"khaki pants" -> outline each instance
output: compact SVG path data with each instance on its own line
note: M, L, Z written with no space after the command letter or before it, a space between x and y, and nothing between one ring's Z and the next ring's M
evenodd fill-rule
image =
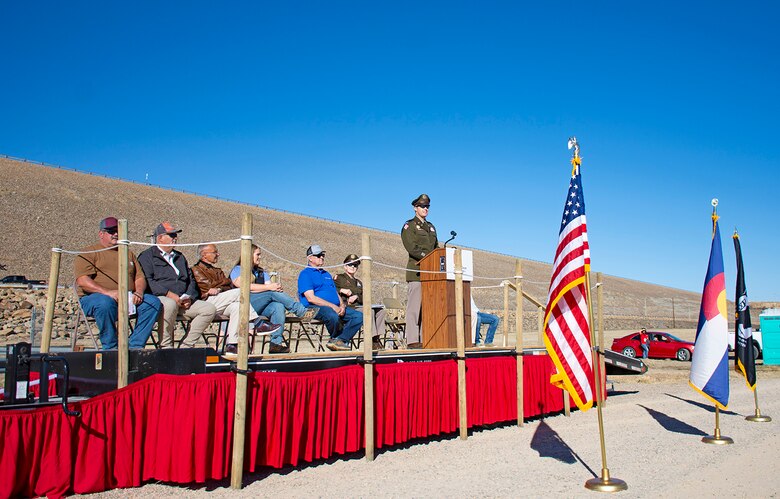
M225 315L229 317L227 332L227 344L238 344L239 310L240 288L236 288L230 290L221 292L214 296L209 296L206 301L214 305L217 313ZM249 322L254 321L258 316L255 310L249 305Z
M216 309L214 305L205 301L197 300L192 303L190 308L182 311L181 315L190 320L189 332L182 341L182 345L186 347L194 347L198 339L202 338L203 333L212 321L216 313ZM163 306L163 318L165 325L164 331L160 343L160 348L172 348L174 332L177 317L179 313L179 308L176 302L172 299L166 296L158 296L159 299Z
M408 282L408 288L405 331L406 339L408 344L421 342L421 284L418 280L417 282Z

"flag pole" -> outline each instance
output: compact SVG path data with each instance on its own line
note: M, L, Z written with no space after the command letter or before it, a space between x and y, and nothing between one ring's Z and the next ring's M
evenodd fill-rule
M762 416L758 405L756 372L752 330L752 326L750 318L750 309L748 304L740 240L736 226L732 237L734 243L737 260L737 283L735 295L735 369L745 376L746 383L754 394L755 414L744 417L747 421L756 422L771 422L772 418L768 416ZM745 331L750 332L749 336Z
M602 464L601 477L591 479L586 482L585 487L591 490L602 492L619 492L628 488L627 483L620 479L611 477L607 464L605 438L603 421L602 406L603 397L602 390L602 383L599 354L601 346L592 347L592 361L595 373L596 399ZM591 301L590 284L590 270L585 273L585 281L586 298L588 306L589 326L589 332L591 345L594 345L593 317L593 310Z
M757 385L753 389L754 395L755 411L755 415L746 416L745 419L752 422L771 422L772 418L766 415L762 415L758 404L757 391Z
M702 442L710 444L721 445L734 444L733 440L729 437L721 435L719 423L720 417L720 411L719 406L715 403L715 426L714 435L710 435L702 437ZM711 203L713 207L712 216L713 226L712 231L713 237L715 236L718 218L717 211L718 200L714 198Z
M600 362L598 348L593 347L595 341L593 311L590 289L590 269L585 271L585 297L588 308L588 330L590 339L592 360L596 390L596 397L602 465L601 476L586 481L585 486L588 489L601 492L619 492L628 488L627 483L620 479L611 477L607 464L602 408L602 388ZM576 167L580 165L579 146L575 137L570 137L568 146L573 149L572 164Z

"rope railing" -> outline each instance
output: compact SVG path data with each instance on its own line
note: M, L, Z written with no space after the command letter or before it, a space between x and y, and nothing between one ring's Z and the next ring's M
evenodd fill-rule
M92 254L112 250L121 245L132 245L149 247L158 246L158 243L139 241L121 240L118 244L94 250L69 250L55 247L51 250L55 252L69 255ZM496 277L482 276L454 271L431 271L412 269L421 274L441 274L460 273L465 278L502 281L499 285L489 286L472 286L472 289L485 289L493 287L502 287L507 280L514 279L524 279L523 276L514 276ZM362 255L357 260L336 264L318 267L325 270L339 268L345 265L362 261L371 261L377 266L405 272L410 269L373 260L370 256ZM222 240L188 243L173 243L164 245L177 248L236 243L246 238L253 240L252 236L243 236L238 238ZM309 265L284 258L262 245L257 245L262 251L285 263L301 268L305 268ZM378 281L374 284L402 284L395 281L385 282ZM523 280L529 284L548 284L544 282ZM596 282L596 286L601 284Z

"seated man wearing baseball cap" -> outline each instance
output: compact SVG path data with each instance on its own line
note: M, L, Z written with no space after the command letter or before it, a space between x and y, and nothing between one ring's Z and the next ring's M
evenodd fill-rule
M308 266L300 272L298 279L298 291L301 303L305 306L315 306L320 307L314 319L320 320L324 323L331 337L326 346L331 350L351 350L350 341L360 329L363 323L363 316L361 312L345 306L339 294L332 277L327 271L321 268L324 264L325 252L319 245L312 245L306 251Z
M198 286L183 254L174 249L180 231L168 222L162 222L154 229L154 235L157 245L149 248L139 255L138 260L144 272L150 291L157 296L162 304L165 329L160 342L160 348L173 348L173 338L176 320L179 313L191 321L187 336L181 341L184 347L194 347L198 339L202 338L203 332L212 321L217 311L213 304L199 299L200 295Z
M86 253L77 256L73 264L80 304L86 315L94 318L100 331L99 336L103 349L115 349L118 345L117 335L118 299L129 300L135 307L137 315L136 325L130 336L128 345L130 349L143 349L161 310L161 304L157 297L146 293L146 279L133 251L128 251L128 289L131 295L122 297L118 296L118 220L114 217L106 217L99 224L98 243L83 249Z

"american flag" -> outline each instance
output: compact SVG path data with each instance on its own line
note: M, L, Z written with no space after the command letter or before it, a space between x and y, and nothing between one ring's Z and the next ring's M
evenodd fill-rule
M573 169L561 224L549 290L544 322L544 339L547 351L557 369L550 382L566 388L579 409L585 411L592 407L594 396L594 379L588 317L585 277L590 268L590 257L586 226L585 205L580 172L580 158L575 156L572 162Z

